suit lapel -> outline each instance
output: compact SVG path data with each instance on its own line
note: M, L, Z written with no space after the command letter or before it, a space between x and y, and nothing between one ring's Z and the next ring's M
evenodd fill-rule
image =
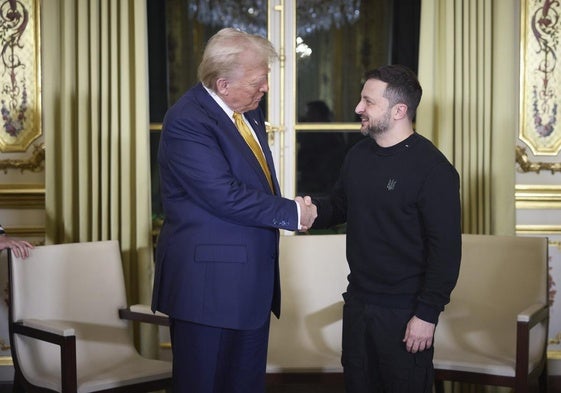
M239 146L239 151L243 153L246 158L251 164L260 177L261 181L266 189L270 190L269 184L257 159L237 129L234 123L216 102L208 93L200 82L195 91L197 98L208 112L209 116L215 120L217 125L231 124L227 128L227 132L232 136L230 139ZM255 132L265 157L268 166L271 173L275 194L280 195L280 188L276 176L273 159L269 148L264 120L261 111L258 109L244 113L244 115Z

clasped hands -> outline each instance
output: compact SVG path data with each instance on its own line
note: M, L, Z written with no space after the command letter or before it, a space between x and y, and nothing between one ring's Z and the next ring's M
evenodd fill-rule
M317 217L317 205L313 204L310 196L303 197L299 196L294 199L300 206L300 232L305 232L311 228L314 222Z

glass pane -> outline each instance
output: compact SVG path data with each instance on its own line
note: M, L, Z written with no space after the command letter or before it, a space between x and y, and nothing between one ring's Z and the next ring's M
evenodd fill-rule
M341 132L326 123L353 123L357 121L354 110L359 99L362 86L362 77L367 70L389 63L401 63L417 71L418 57L418 42L420 18L420 0L297 0L297 36L296 49L297 95L296 100L298 117L297 134L297 174L296 195L320 195L328 193L336 180L346 152L357 141L363 138L358 122L354 131ZM310 129L309 122L318 124Z
M368 70L384 64L399 62L417 70L418 30L420 14L420 0L297 0L297 40L296 44L297 64L297 111L299 119L303 119L309 102L322 101L329 107L332 114L330 120L336 122L351 122L355 120L354 109L360 95L362 75Z
M210 37L223 27L239 28L245 31L266 36L267 32L267 0L147 0L148 5L150 90L150 122L155 123L162 122L166 110L186 91L198 82L197 71L206 43ZM265 102L262 108L266 108Z

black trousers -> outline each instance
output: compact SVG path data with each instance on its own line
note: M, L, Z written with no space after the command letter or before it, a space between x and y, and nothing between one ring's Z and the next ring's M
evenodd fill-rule
M387 308L361 302L346 293L343 315L342 363L344 370L344 374L346 393L431 393L434 379L433 356L433 348L413 354L407 351L403 339L406 327L413 314L413 310Z

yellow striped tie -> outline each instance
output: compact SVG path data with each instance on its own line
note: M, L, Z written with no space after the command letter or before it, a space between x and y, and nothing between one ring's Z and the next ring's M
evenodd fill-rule
M263 153L261 149L248 126L247 125L244 120L241 113L235 112L234 113L233 117L237 128L240 133L254 154L258 161L262 169L265 174L270 187L273 192L274 192L271 176L270 172L268 167Z

